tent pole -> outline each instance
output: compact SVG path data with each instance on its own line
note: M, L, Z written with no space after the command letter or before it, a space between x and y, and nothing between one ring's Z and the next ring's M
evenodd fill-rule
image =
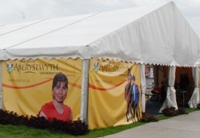
M142 112L145 112L146 100L145 101L146 97L145 99L146 85L145 70L145 66L146 65L142 64L140 66L140 73L141 81L142 95Z
M0 109L3 109L3 100L2 87L2 61L0 61Z
M80 115L80 119L85 122L88 123L88 92L89 88L88 90L89 76L89 71L90 63L90 59L85 59L83 60L82 69L82 82L81 97L81 104Z

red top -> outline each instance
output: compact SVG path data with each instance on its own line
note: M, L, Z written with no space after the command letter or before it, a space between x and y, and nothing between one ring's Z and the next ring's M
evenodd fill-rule
M45 104L44 104L41 109L42 112L46 115L47 119L51 121L55 118L59 120L66 121L64 122L69 121L70 121L71 112L71 108L68 106L63 104L63 107L64 109L62 114L58 113L53 103L54 102L50 102Z

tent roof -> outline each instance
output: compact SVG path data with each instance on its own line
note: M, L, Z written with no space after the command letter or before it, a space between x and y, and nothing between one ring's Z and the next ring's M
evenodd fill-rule
M160 6L139 7L130 9L115 11L90 14L70 17L62 18L45 19L38 21L12 25L0 26L0 43L4 53L0 58L4 60L10 59L51 58L76 58L78 57L83 59L92 58L105 58L140 63L185 66L197 66L199 63L199 53L200 43L199 39L183 16L172 1L164 5Z

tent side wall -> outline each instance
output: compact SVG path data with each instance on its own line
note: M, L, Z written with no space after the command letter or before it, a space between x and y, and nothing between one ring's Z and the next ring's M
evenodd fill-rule
M5 110L13 111L20 115L30 115L37 116L42 106L49 102L53 100L52 85L54 76L59 72L61 72L67 76L68 80L68 87L67 96L65 100L64 99L64 104L68 105L73 110L72 116L74 121L80 117L81 92L82 74L82 59L65 59L54 59L48 60L50 59L24 60L10 60L2 61L2 69L1 67L3 73L1 77L3 79L1 85L3 82L3 105ZM9 68L7 71L7 66Z
M0 59L0 109L3 109L3 97L2 94L3 96L2 91L2 61Z
M142 116L142 92L140 68L140 64L136 64L132 63L113 60L95 59L91 59L90 65L89 78L89 88L88 120L89 128L91 129L108 127L109 126L115 126L124 125L139 121ZM130 83L131 79L135 78L134 84L136 84L138 97L134 99L136 99L134 107L132 106L134 113L130 110L131 104L131 92L132 88Z

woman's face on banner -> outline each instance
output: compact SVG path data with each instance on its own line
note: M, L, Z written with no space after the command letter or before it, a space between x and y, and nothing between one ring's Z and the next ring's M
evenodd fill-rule
M63 103L63 102L65 99L67 95L67 91L66 84L65 82L57 82L57 84L53 89L53 99L57 101L59 103Z

